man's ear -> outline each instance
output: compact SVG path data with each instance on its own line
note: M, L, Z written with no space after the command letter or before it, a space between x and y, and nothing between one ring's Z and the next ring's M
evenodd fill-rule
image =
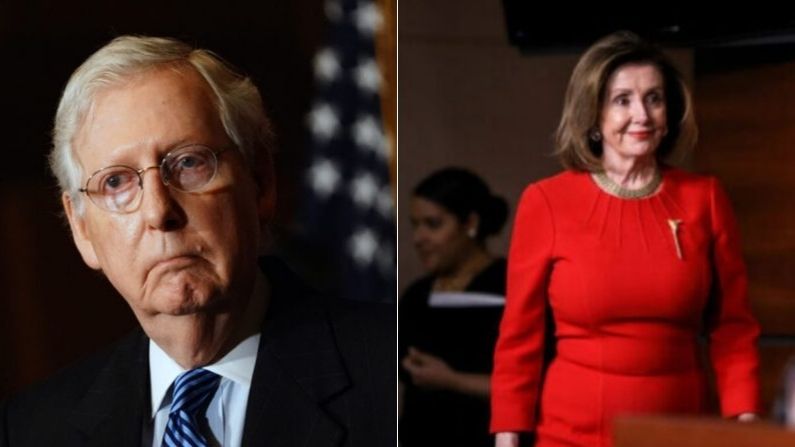
M101 267L87 231L84 216L80 216L77 211L71 197L68 193L64 192L62 195L62 202L71 230L74 242L84 261L89 267L100 271Z

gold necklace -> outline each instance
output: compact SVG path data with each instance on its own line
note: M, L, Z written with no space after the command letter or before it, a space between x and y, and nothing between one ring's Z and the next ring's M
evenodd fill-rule
M604 171L591 173L591 176L596 184L604 191L609 194L624 199L641 199L653 195L662 183L662 176L658 168L656 169L650 182L638 189L631 189L623 187L612 180Z
M442 278L436 278L434 283L433 290L439 292L451 292L464 291L466 287L471 281L472 278L469 276L459 276L461 277L450 278L452 279Z

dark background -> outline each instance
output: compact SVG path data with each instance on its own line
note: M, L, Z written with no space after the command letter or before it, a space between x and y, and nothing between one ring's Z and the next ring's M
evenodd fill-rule
M29 2L0 0L0 84L2 91L0 146L4 159L0 165L0 385L0 399L124 335L136 322L126 303L101 275L91 271L82 263L63 221L56 183L47 166L52 121L61 91L71 73L92 53L117 35L132 34L171 36L214 51L252 77L260 89L277 134L278 212L273 227L275 253L296 253L295 246L301 247L295 236L308 142L305 130L306 114L313 95L312 57L324 38L326 27L322 0L263 1L246 4L232 2L155 4L143 2ZM287 262L306 276L323 277L323 272L307 267L312 252L300 249L303 259L292 256Z
M724 45L730 42L768 42L790 40L795 29L795 16L788 8L749 8L747 4L721 4L719 9L705 14L696 13L692 5L681 2L667 2L664 7L646 11L617 4L589 3L559 7L552 5L542 13L538 5L524 0L502 0L507 38L511 44L526 52L571 50L579 53L599 38L618 30L630 30L656 43L686 48L705 46Z

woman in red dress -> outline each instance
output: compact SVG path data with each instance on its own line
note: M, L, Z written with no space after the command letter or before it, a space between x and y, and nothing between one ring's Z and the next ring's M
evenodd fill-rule
M580 58L569 83L557 136L557 151L567 171L527 186L519 203L509 256L506 309L500 327L492 379L492 431L499 447L518 445L520 432L533 432L537 446L611 446L611 424L616 415L648 413L699 413L707 410L705 371L699 360L699 337L706 334L723 417L751 419L759 411L756 344L759 328L748 307L746 271L741 256L738 232L728 199L715 178L686 173L663 163L673 152L694 146L696 131L690 95L679 73L662 53L633 34L620 31L597 42ZM543 363L545 304L549 303L554 321L557 355L548 366Z

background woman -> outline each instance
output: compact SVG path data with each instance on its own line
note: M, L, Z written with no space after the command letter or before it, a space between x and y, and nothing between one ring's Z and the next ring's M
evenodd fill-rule
M485 446L493 442L488 434L488 409L489 384L494 345L504 302L506 263L504 259L494 257L486 248L486 239L500 230L505 222L508 210L504 199L492 195L487 186L478 176L464 169L448 168L434 173L419 183L414 191L411 204L411 221L415 248L428 274L408 287L399 302L401 358L401 385L405 391L399 429L401 445L405 447L428 445Z

